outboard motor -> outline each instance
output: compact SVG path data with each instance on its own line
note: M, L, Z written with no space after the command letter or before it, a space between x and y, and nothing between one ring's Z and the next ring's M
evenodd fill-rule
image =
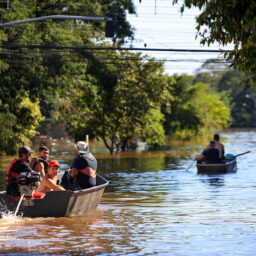
M26 172L23 172L18 175L17 180L18 185L21 196L19 200L18 204L14 213L15 217L16 216L20 207L22 200L24 204L22 205L29 206L33 206L34 204L33 200L30 199L31 197L32 199L33 192L40 184L40 174L36 172L32 172L31 174ZM29 199L31 200L23 200L24 197L29 197Z
M24 192L25 193L24 196L28 197L32 197L33 191L37 189L39 187L40 183L40 174L36 172L32 172L31 174L26 172L23 172L19 174L17 179L19 187L19 189L21 196Z

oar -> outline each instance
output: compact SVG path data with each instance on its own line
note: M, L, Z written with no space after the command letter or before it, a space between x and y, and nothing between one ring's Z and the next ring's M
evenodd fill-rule
M246 154L250 153L252 151L246 151L248 152L241 153L234 156L233 157L233 158Z
M189 170L196 160L193 160L193 161L190 165L186 170L187 172Z

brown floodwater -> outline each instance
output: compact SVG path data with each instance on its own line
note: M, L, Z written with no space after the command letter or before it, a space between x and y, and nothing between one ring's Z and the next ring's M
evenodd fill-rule
M6 213L0 221L0 255L19 255L215 255L255 255L256 247L256 213L255 208L256 186L255 154L256 130L229 130L221 135L225 143L226 153L238 154L250 150L250 154L238 157L238 172L222 175L198 175L194 164L186 171L195 156L203 149L203 145L184 146L158 151L140 151L115 154L111 156L107 153L101 153L91 145L91 149L97 158L99 173L110 182L104 193L98 209L81 216L69 218L28 218L14 217L13 213ZM69 168L75 155L73 146L68 144L55 145L54 143L51 147L51 159L58 159L63 170ZM6 169L13 157L2 157L0 160L1 190L4 190L4 181Z

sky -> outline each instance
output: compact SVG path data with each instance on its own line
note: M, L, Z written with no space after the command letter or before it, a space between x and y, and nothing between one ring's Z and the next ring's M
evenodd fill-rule
M210 47L200 45L200 38L195 39L197 33L195 17L200 13L198 8L186 9L182 16L180 12L180 5L172 5L172 0L142 0L141 3L137 0L133 0L136 7L137 16L133 15L128 15L128 20L135 29L135 40L126 44L131 47L178 49L205 49L220 50L219 44L215 44ZM191 74L195 74L197 69L208 59L221 57L220 53L212 53L162 52L151 52L145 51L143 53L156 58L158 60L164 60L166 73L171 74L177 73L178 74L184 73ZM223 48L221 49L231 49L231 46Z

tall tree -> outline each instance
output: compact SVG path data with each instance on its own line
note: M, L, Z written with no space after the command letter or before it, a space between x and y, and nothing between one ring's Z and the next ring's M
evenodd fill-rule
M57 111L62 119L66 121L69 131L78 137L82 131L91 130L93 135L102 139L111 153L115 150L121 149L125 150L130 139L136 135L153 144L164 144L164 131L162 127L162 116L160 112L160 104L168 97L166 77L163 74L163 68L162 63L158 63L153 60L146 61L138 54L134 54L125 52L108 55L108 59L116 60L104 65L104 70L99 66L98 72L91 79L91 85L80 83L80 90L78 90L77 83L70 93L62 103ZM85 133L82 133L83 138Z

